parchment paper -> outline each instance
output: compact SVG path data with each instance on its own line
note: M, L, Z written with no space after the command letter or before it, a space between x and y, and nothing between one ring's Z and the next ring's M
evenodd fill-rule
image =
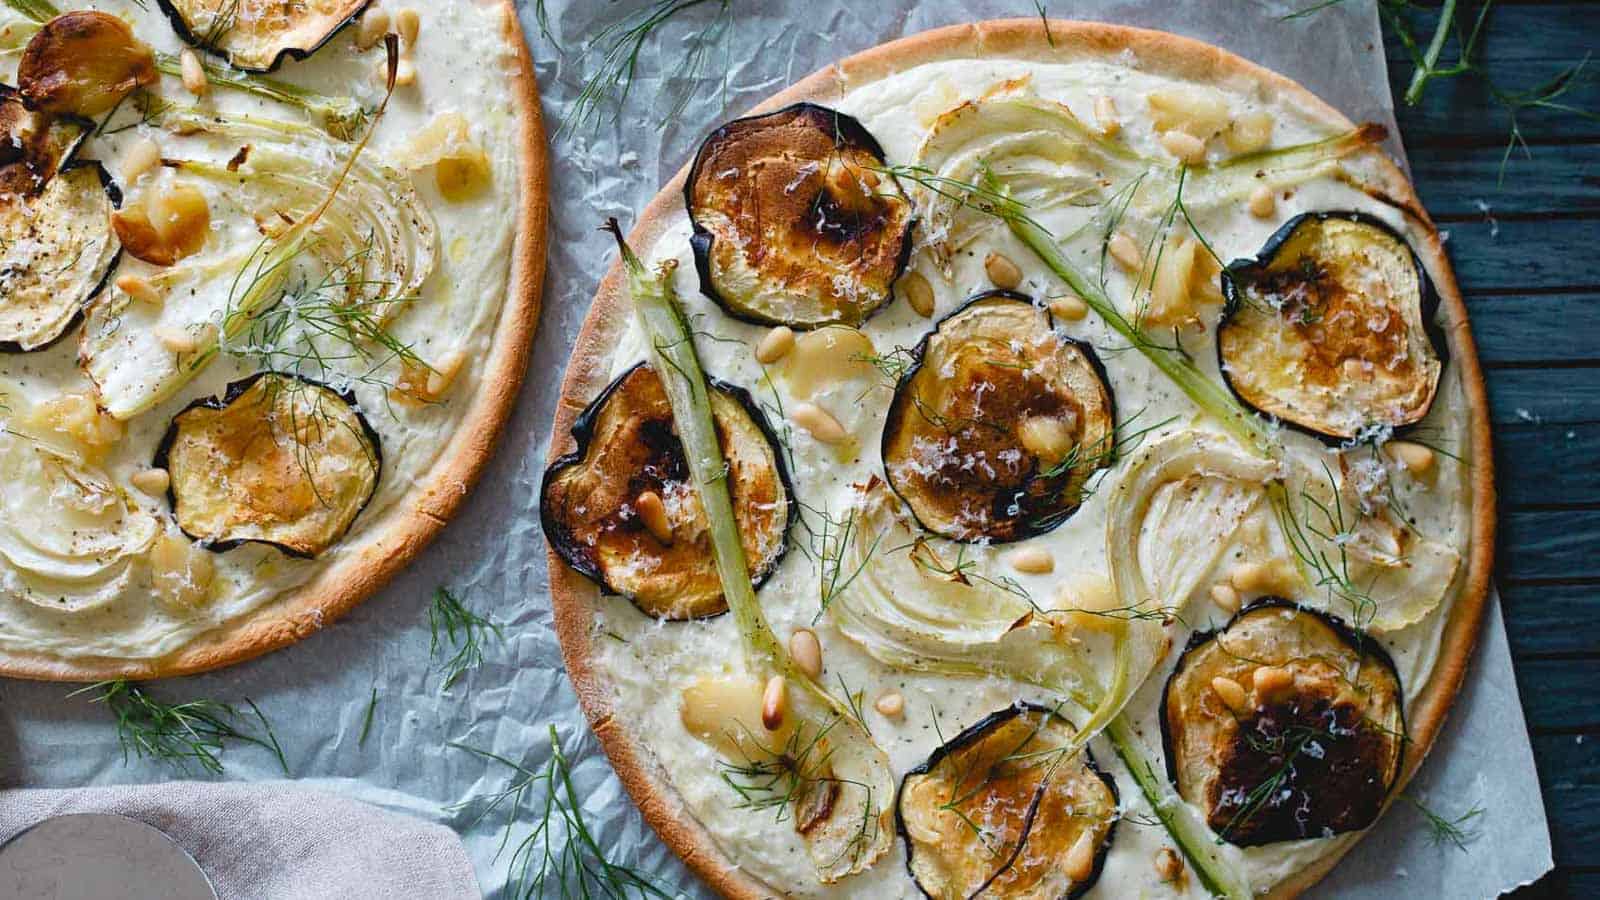
M462 741L538 767L549 759L547 724L555 722L575 766L575 781L602 847L693 897L706 894L655 838L617 782L576 707L550 624L537 496L560 373L611 249L595 227L611 214L627 223L683 162L706 130L828 62L891 39L952 22L1037 14L1029 0L737 0L729 44L706 57L707 77L690 85L668 78L685 49L685 37L711 18L712 2L694 10L646 44L620 125L606 113L599 127L554 135L595 61L577 57L586 37L646 1L549 0L549 22L563 53L541 34L530 0L521 11L536 59L553 146L552 227L545 309L525 391L483 481L443 536L390 586L347 618L301 644L219 673L158 684L151 690L170 698L254 699L275 726L294 776L305 783L460 827L471 817L448 806L503 787L510 772L446 745ZM1485 808L1467 852L1431 844L1417 811L1401 803L1314 894L1325 897L1487 897L1536 878L1552 866L1548 832L1500 615L1494 603L1461 700L1411 793L1443 813ZM1132 0L1070 3L1054 0L1051 14L1163 28L1214 42L1295 78L1356 119L1394 124L1376 12L1371 2L1349 2L1291 22L1280 18L1310 0ZM107 711L52 685L4 682L0 686L0 751L6 784L49 786L151 782L176 777L159 762L123 761ZM487 645L485 662L443 693L428 654L427 604L441 583L505 625L506 642ZM463 834L487 896L503 896L509 852L494 858L503 818L496 815ZM254 747L226 752L226 779L258 781L283 777L271 758ZM368 741L357 743L372 688L380 695ZM687 89L691 100L665 124L661 120ZM512 832L514 843L529 831L526 822Z

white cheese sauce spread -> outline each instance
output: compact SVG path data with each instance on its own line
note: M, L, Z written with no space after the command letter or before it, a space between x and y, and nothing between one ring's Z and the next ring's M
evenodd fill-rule
M733 615L688 622L656 622L616 596L600 599L593 641L599 665L611 686L613 715L650 748L687 809L736 865L788 895L828 897L917 897L900 839L869 870L823 886L790 818L741 807L714 750L687 732L679 712L682 691L701 677L746 672ZM949 737L1018 699L1056 705L1049 692L1001 678L969 678L892 669L871 659L819 612L819 564L814 554L792 549L757 596L780 641L799 628L814 628L823 648L825 687L862 692L866 723L889 758L897 782ZM1144 156L1169 160L1151 124L1148 94L1185 85L1146 72L1131 55L1117 63L1040 63L975 58L924 64L830 98L830 105L857 118L882 144L889 164L912 164L938 115L1014 79L1039 97L1066 104L1081 121L1094 124L1096 99L1109 97L1122 122L1117 139ZM879 354L911 346L974 293L991 288L983 263L990 250L1003 253L1023 270L1022 291L1041 300L1071 294L1003 224L971 212L971 238L955 249L949 279L939 270L920 225L909 267L933 285L937 307L931 320L913 312L903 293L862 327ZM803 428L788 429L794 491L803 506L840 513L851 503L851 485L884 474L878 447L892 391L885 383L846 378L825 385L810 399L833 414L851 435L847 454L816 442ZM697 347L708 374L746 388L772 412L798 403L782 361L763 370L752 353L767 330L732 319L701 294L690 251L688 218L680 210L647 261L676 260L675 289L698 335ZM1224 262L1255 255L1274 232L1298 212L1353 209L1377 217L1419 245L1421 237L1403 215L1337 176L1332 165L1277 194L1271 215L1252 215L1244 198L1209 205L1199 193L1187 196L1194 223ZM1139 789L1102 736L1090 744L1099 765L1116 776L1124 813L1092 897L1206 895L1191 871L1181 886L1163 882L1152 861L1172 840L1152 815ZM1156 434L1188 427L1215 427L1173 383L1092 313L1078 321L1055 320L1057 330L1100 348L1123 425L1137 411L1142 426L1172 420ZM1003 553L979 547L978 554L1038 598L1054 598L1079 578L1106 575L1106 499L1132 454L1124 454L1077 511L1058 528L1020 544L1048 549L1056 564L1049 575L1003 570ZM1466 465L1441 454L1436 479L1387 478L1418 532L1464 555L1469 526ZM1378 635L1394 658L1408 702L1417 696L1433 672L1442 626L1461 583L1458 574L1444 601L1415 623ZM1339 131L1298 108L1293 97L1256 87L1221 91L1230 119L1263 112L1272 118L1271 147L1284 147L1333 136ZM1221 850L1260 892L1295 874L1354 835ZM1437 400L1422 430L1432 445L1464 456L1466 407L1457 367L1447 364ZM1149 752L1160 760L1159 698L1178 653L1169 651L1127 708ZM1230 614L1212 601L1206 587L1226 578L1226 558L1190 601L1172 642L1181 649L1190 629L1220 625ZM1202 328L1183 332L1184 348L1212 379L1219 379L1213 336L1220 306L1201 307ZM1276 433L1287 455L1313 468L1339 470L1338 453L1310 436L1284 429ZM1028 209L1053 235L1073 234L1086 212L1065 203ZM1075 266L1095 273L1100 235L1089 229L1064 245ZM634 322L616 351L610 371L619 374L646 356L644 339ZM1131 275L1107 265L1107 294L1125 304L1133 289ZM875 711L873 700L893 690L904 696L904 714L891 719ZM1337 164L1360 179L1378 171L1372 156L1356 156ZM1349 620L1351 611L1315 587L1302 594ZM1384 466L1364 449L1347 455L1358 466ZM1209 145L1213 161L1229 155L1220 138ZM809 537L797 527L790 541L803 545Z
M380 438L383 471L374 496L344 537L314 560L294 559L271 547L251 543L211 556L215 574L198 602L174 603L157 595L143 549L87 603L63 609L0 553L0 648L75 658L156 659L175 651L211 628L251 615L291 592L328 566L362 552L434 466L478 389L509 279L518 208L521 130L511 88L518 66L516 46L506 38L508 10L496 3L413 3L421 18L418 39L403 50L416 80L398 87L363 154L363 162L391 167L411 181L435 226L437 245L432 273L384 327L392 341L429 365L464 360L435 403L394 403L390 391L402 377L400 358L371 341L299 371L355 395L358 408ZM174 395L125 421L120 439L92 454L86 466L99 490L57 501L101 506L68 511L79 518L124 503L124 523L151 522L165 535L179 536L164 492L134 488L135 475L151 467L158 443L180 409L261 368L251 353L223 351ZM78 364L81 324L52 346L35 352L0 354L0 423L10 424L65 395L93 396L91 384ZM342 30L306 62L288 61L272 77L375 110L384 96L384 45L359 49L354 26ZM131 97L101 133L89 137L77 156L101 161L119 183L123 158L138 141L152 139L165 157L220 164L271 148L242 149L246 141L176 134L153 115L143 122ZM271 222L274 209L241 209L248 190L175 172L143 176L193 184L207 196L211 231L198 259L227 260L262 244L261 220ZM466 117L465 142L483 150L487 181L469 195L444 196L432 164L414 165L417 137L449 113ZM214 84L198 99L168 75L156 89L164 101L223 117L247 116L315 124L301 109ZM184 46L156 3L108 2L88 5L127 19L139 39L175 60ZM290 168L320 184L330 184L356 146L355 140L305 142ZM48 528L60 509L48 502L41 508L0 507L3 529ZM8 9L0 20L10 41L20 45L35 27ZM0 62L0 80L15 85L17 50Z

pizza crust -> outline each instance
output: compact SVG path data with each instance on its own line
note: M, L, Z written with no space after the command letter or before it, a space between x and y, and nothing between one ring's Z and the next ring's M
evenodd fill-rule
M1340 130L1355 126L1339 112L1294 81L1219 48L1182 36L1124 26L1031 18L990 21L939 28L872 48L818 71L751 109L753 115L805 100L828 104L852 89L921 63L978 56L1047 61L1069 56L1114 57L1130 49L1144 70L1183 79L1270 90L1293 98L1294 106ZM1452 361L1459 365L1470 414L1471 543L1464 582L1442 634L1435 671L1407 713L1412 746L1389 802L1402 792L1435 741L1463 679L1483 619L1494 549L1495 495L1487 396L1461 293L1437 231L1403 173L1384 156L1385 197L1403 210L1426 235L1426 244L1416 247L1450 315L1446 336ZM689 814L644 742L612 714L609 685L593 662L592 624L598 598L596 586L567 566L553 550L548 552L554 620L567 668L581 705L620 779L662 840L699 876L725 898L772 897L773 889L744 871L722 853L707 830ZM550 459L572 450L571 428L578 414L609 380L611 355L632 314L619 262L614 262L601 284L574 347L555 416ZM628 242L642 254L656 244L682 207L686 165L642 211ZM1276 886L1268 897L1291 899L1319 881L1357 841L1350 841Z
M518 220L508 294L491 337L491 351L476 395L430 471L362 544L360 551L324 569L288 596L201 635L174 653L158 659L64 658L48 654L0 651L0 676L29 679L86 682L119 678L148 679L191 674L238 663L304 639L344 615L387 583L437 535L460 505L490 459L496 441L515 404L526 368L538 320L545 264L548 168L545 138L533 64L512 0L495 0L503 11L504 37L518 50L510 86L521 128Z

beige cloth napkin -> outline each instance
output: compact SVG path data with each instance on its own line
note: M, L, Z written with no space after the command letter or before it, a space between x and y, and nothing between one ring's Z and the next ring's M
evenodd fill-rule
M57 790L25 789L0 791L0 842L46 818L63 813L115 813L141 820L165 832L197 860L223 900L358 900L388 898L425 898L441 900L477 900L481 897L471 863L458 837L449 829L348 799L287 784L226 784L175 782L158 785Z

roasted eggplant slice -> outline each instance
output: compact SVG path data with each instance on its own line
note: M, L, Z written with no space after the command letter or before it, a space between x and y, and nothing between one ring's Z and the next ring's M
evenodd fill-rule
M110 228L110 216L119 195L99 163L69 161L85 133L81 125L29 111L15 90L0 84L0 352L26 352L44 348L67 333L80 316L83 306L101 289L118 256L119 245Z
M1104 369L1091 347L1055 332L1050 315L1021 293L994 291L978 295L938 324L915 349L912 363L898 383L883 432L881 452L889 482L927 530L954 540L1008 542L1049 531L1066 519L1080 505L1083 485L1093 472L1114 462L1116 417L1113 396Z
M1434 400L1444 365L1444 345L1433 320L1439 299L1422 265L1402 236L1377 219L1354 212L1308 213L1292 219L1270 238L1256 259L1233 262L1222 277L1227 306L1218 327L1217 348L1223 377L1241 401L1262 413L1331 442L1349 441L1371 427L1405 428L1425 418Z
M230 385L221 399L207 398L194 402L176 416L157 450L154 465L170 473L169 497L178 526L191 538L220 553L249 541L270 544L290 555L309 558L324 552L343 536L374 494L381 474L380 438L355 406L354 396L287 374L265 371Z
M135 37L130 24L112 14L91 10L75 10L58 15L46 22L26 45L16 73L19 87L30 108L54 115L96 117L112 109L135 89L153 84L159 79L153 50Z
M909 256L912 207L893 177L882 173L885 155L875 138L854 118L814 104L800 103L770 114L735 120L715 130L701 145L685 185L685 200L694 231L691 241L703 292L736 318L807 329L829 324L858 325L890 299L892 286Z
M1114 781L1098 769L1087 748L1072 757L1063 756L1076 731L1068 721L1046 707L1020 703L990 715L936 750L925 764L906 773L897 804L897 823L906 847L910 874L927 897L954 900L976 897L1051 900L1079 897L1095 883L1113 838L1119 800Z
M541 515L546 538L567 563L611 592L626 597L648 616L676 620L716 616L727 609L714 561L706 522L659 377L643 362L620 376L582 413L572 429L578 449L550 464L541 496ZM744 390L712 380L712 405L729 471L729 485L753 579L758 585L775 569L787 547L786 535L797 508L777 443L761 413Z
M158 0L181 40L224 57L235 68L256 73L275 70L287 58L306 59L367 8L372 0Z
M1376 819L1401 770L1405 738L1401 684L1391 658L1373 639L1354 631L1337 618L1269 597L1240 611L1221 630L1193 635L1166 686L1161 719L1168 774L1182 798L1198 807L1219 837L1241 847L1289 840L1326 837L1367 827Z

